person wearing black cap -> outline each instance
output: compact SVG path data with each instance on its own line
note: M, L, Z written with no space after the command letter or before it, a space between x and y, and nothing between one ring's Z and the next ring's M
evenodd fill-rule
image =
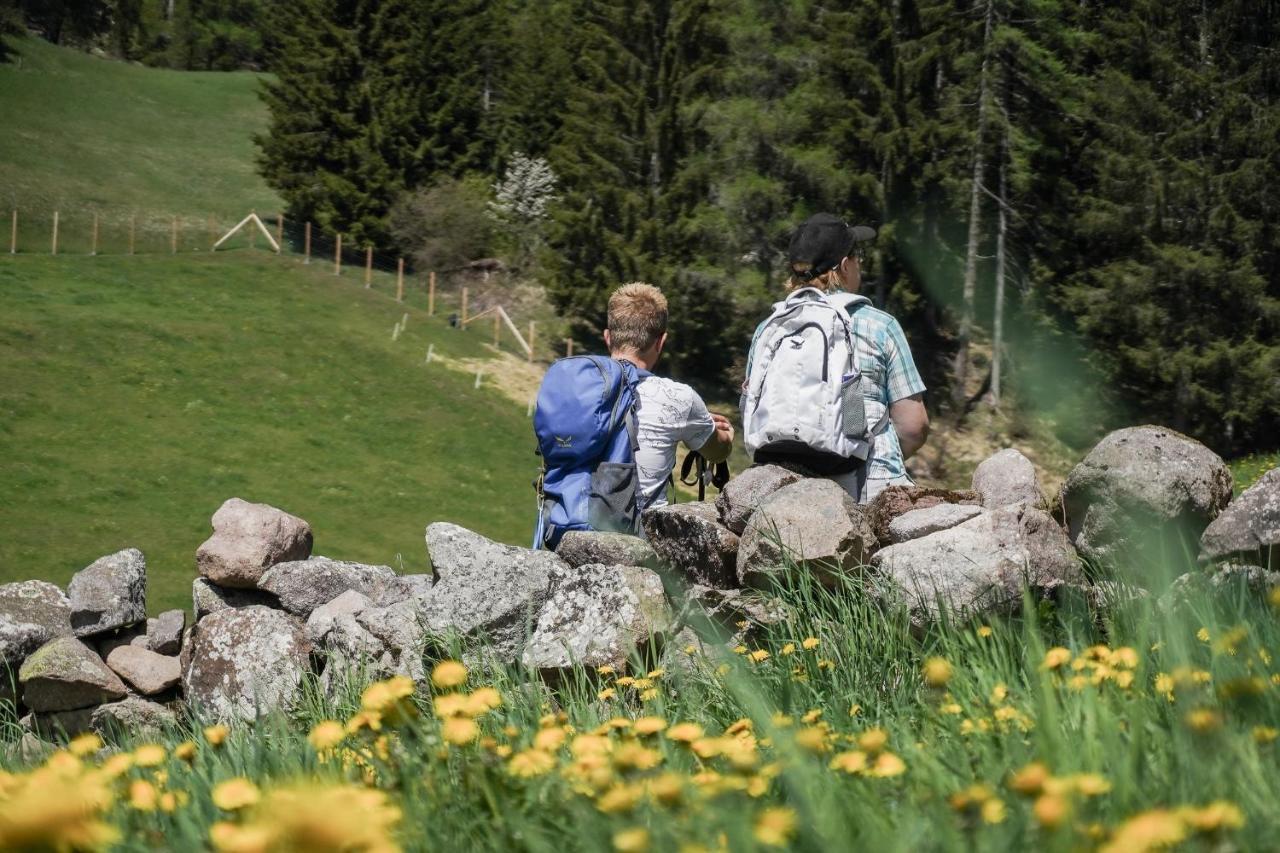
M925 388L900 324L893 316L872 306L866 297L858 295L862 280L858 246L875 238L876 230L864 225L849 226L843 219L823 212L809 218L794 231L788 250L789 271L788 294L802 288L817 288L849 316L857 371L861 373L866 423L877 425L871 429L870 450L866 466L857 472L829 475L859 501L868 502L889 485L913 485L904 463L927 441L929 422L923 399ZM767 319L757 330L757 339L769 323ZM749 387L752 365L749 358L747 371Z

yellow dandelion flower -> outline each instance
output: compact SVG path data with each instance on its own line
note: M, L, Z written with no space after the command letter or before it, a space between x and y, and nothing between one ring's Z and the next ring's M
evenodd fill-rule
M666 672L665 668L657 668L648 672L646 677L653 679L659 679L665 676Z
M1136 650L1131 647L1119 647L1112 651L1108 659L1109 664L1114 667L1120 667L1128 669L1133 669L1138 666L1139 660Z
M103 741L97 734L92 732L77 736L68 743L66 749L73 755L79 757L85 757L93 754L104 747Z
M749 653L748 658L754 662L762 662L770 658L770 653L766 650L760 648Z
M218 724L205 727L203 730L203 735L206 742L213 747L219 747L224 744L230 732L229 728L226 725Z
M541 729L534 737L533 748L549 753L557 751L566 742L567 734L563 728L559 727Z
M1108 793L1111 789L1111 783L1099 774L1093 773L1082 773L1070 776L1067 781L1072 788L1084 796L1089 797L1097 796Z
M649 832L640 826L615 832L612 838L614 850L620 853L644 853L649 850L650 844Z
M654 687L653 680L648 678L639 678L633 680L630 686L637 691L646 690Z
M234 811L256 805L261 799L260 791L254 783L244 777L237 777L222 782L215 786L212 792L212 800L218 808L229 811Z
M1210 833L1228 829L1240 829L1245 823L1244 815L1239 807L1228 801L1220 800L1198 809L1183 809L1181 815L1189 827L1200 833Z
M691 656L695 655L698 650L693 644L689 644L684 647L683 651L685 655Z
M1268 726L1259 725L1252 728L1252 736L1255 742L1260 745L1265 745L1274 742L1280 735L1280 729Z
M762 810L755 822L753 829L753 835L758 843L768 846L782 847L787 845L795 833L797 818L795 811L785 807L773 807Z
M1223 723L1222 715L1213 709L1198 709L1188 712L1183 720L1191 730L1200 734L1208 734L1216 731L1222 727Z
M684 793L684 781L681 775L669 772L660 774L646 782L649 796L655 801L667 806L672 806L680 802Z
M359 711L350 718L345 725L345 729L348 734L353 734L366 729L373 732L380 731L382 727L381 715L375 711Z
M829 765L829 769L841 771L848 774L855 774L864 772L869 764L866 753L857 750L843 752L833 757Z
M1184 822L1173 812L1166 809L1154 809L1132 817L1117 828L1109 842L1100 849L1100 853L1131 853L1135 851L1146 851L1175 846L1186 838L1186 828Z
M195 742L191 740L185 740L176 745L172 752L174 757L189 764L193 762L197 752L197 746Z
M791 716L778 711L771 714L771 725L777 728L789 728L794 724L794 720Z
M795 742L800 748L812 753L819 754L829 752L831 748L826 731L820 726L808 726L795 731Z
M466 713L471 716L476 717L502 706L503 700L499 691L492 687L485 686L478 688L467 697L466 706Z
M460 662L453 660L444 660L436 664L432 669L431 680L434 687L441 689L449 689L458 687L465 683L469 675L469 669Z
M748 718L740 718L725 729L725 734L731 736L737 736L751 733L754 728L754 724L752 720Z
M625 769L645 770L652 769L662 762L662 754L656 750L635 742L621 744L614 750L613 759L615 766Z
M796 650L796 646L795 643L789 642L782 646L779 652L780 655L787 656L794 654Z
M817 661L817 665L820 670L833 670L836 666L835 661L828 659L821 659Z
M1268 600L1272 607L1280 609L1280 585L1272 588L1268 594Z
M575 757L581 757L589 755L605 755L612 749L612 741L605 736L594 734L584 734L574 737L570 744L570 753Z
M1202 626L1197 632L1196 636L1198 640L1204 643L1210 642L1211 636L1209 631Z
M809 637L802 640L801 645L804 650L811 650L816 648L819 646L821 641L817 638L813 637Z
M1008 693L1008 686L1002 683L999 683L993 687L988 700L993 705L998 705L1006 700Z
M1006 819L1007 813L1005 803L998 798L994 797L985 801L980 808L980 815L984 823L991 825L996 825L1001 823Z
M404 675L395 677L369 685L363 692L361 698L361 710L370 714L378 714L381 723L391 726L396 726L416 717L417 709L411 700L415 689L413 681Z
M1028 796L1039 794L1044 788L1047 781L1051 778L1049 770L1043 763L1033 762L1016 771L1009 780L1009 787L1016 792Z
M605 665L597 668L596 672L601 675L611 675L616 672L615 668L611 665Z
M740 644L735 646L732 651L736 654L743 655L747 654L750 650L747 646Z
M645 702L652 701L658 698L660 692L655 688L650 688L642 691L639 696L640 700Z
M1057 829L1070 815L1070 803L1068 799L1058 794L1043 794L1037 798L1033 805L1032 812L1035 819L1040 825L1048 829Z
M1129 689L1134 681L1134 672L1126 670L1114 673L1112 679L1115 684L1122 689Z
M691 743L703 737L704 733L703 727L697 723L689 722L682 722L674 725L666 730L666 737L674 741L685 743Z
M602 728L609 730L622 730L629 729L632 723L631 719L624 717L614 717L604 723Z
M452 717L443 721L440 732L442 739L448 743L460 746L474 742L479 735L480 731L478 724L472 719L464 717Z
M346 738L346 730L342 723L332 720L325 720L313 727L308 736L308 740L312 747L319 751L331 749L339 745Z
M989 626L983 625L978 628L976 632L980 638L988 638L992 636L994 630Z
M633 810L640 801L644 793L643 787L639 785L617 784L601 794L596 803L598 809L607 814L627 813Z
M163 746L156 744L144 744L137 747L133 752L135 766L142 767L154 767L163 763L167 755L167 751Z
M922 671L925 682L931 687L939 688L945 686L950 680L953 673L951 664L945 659L941 657L929 657L923 664Z
M535 749L527 749L513 755L508 762L507 769L510 774L517 777L528 778L546 774L556 767L556 761L554 757L543 751Z
M858 735L857 739L857 743L860 749L870 754L875 754L884 749L888 742L888 733L882 728L876 727L867 730Z
M222 853L257 853L268 850L273 841L273 832L269 827L257 824L245 826L223 821L215 823L210 827L210 841L213 849Z
M468 694L458 693L436 695L432 700L432 707L434 715L439 718L463 715L471 716L471 698Z
M176 812L179 807L185 804L188 800L188 795L182 791L176 792L171 791L162 793L158 801L158 807L160 811L169 814Z
M632 676L623 676L615 680L615 684L619 686L630 686L634 684L635 680Z
M871 767L867 772L868 775L880 778L886 778L895 777L906 772L906 764L901 758L890 752L884 752L877 756Z
M849 712L849 716L854 717L859 715L862 711L862 706L857 703L853 703L850 707Z
M140 811L154 811L157 807L159 796L159 790L151 783L144 780L138 779L131 782L128 789L128 801L131 808Z
M112 779L117 778L133 767L134 759L132 753L116 753L108 758L101 766L100 770L103 776L108 779Z
M1072 657L1070 650L1063 647L1054 647L1047 651L1040 667L1046 670L1056 670L1067 664L1071 661Z
M639 735L649 735L658 733L667 728L668 724L666 720L661 717L655 716L646 716L635 719L632 728L635 733Z

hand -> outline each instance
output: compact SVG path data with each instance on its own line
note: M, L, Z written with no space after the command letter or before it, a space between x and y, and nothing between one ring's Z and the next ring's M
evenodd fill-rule
M711 415L715 428L716 436L721 440L730 443L733 441L735 434L732 424L727 417L713 413Z

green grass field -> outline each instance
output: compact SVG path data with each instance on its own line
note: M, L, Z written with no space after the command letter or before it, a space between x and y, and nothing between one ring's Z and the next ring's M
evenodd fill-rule
M428 521L453 520L500 539L522 543L530 533L536 458L525 408L474 384L472 377L422 363L429 343L444 357L484 358L483 332L464 332L319 270L263 253L241 252L214 256L0 258L0 582L40 577L61 584L98 556L135 545L147 554L150 573L149 610L188 605L196 546L209 534L209 518L222 500L234 496L281 506L313 524L317 553L422 572L427 567L422 532ZM408 309L407 331L393 343L391 329Z

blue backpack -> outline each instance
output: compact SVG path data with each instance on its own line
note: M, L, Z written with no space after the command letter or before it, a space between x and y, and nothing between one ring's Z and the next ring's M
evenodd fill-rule
M555 548L565 532L572 530L599 530L641 535L635 454L638 447L636 414L637 384L649 374L631 364L605 357L587 355L560 359L551 365L541 384L532 421L544 467L537 484L539 505L533 548Z

